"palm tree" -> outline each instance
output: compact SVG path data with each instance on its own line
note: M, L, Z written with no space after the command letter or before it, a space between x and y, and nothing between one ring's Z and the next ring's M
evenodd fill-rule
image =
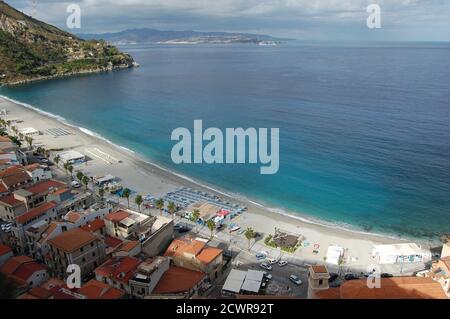
M245 236L248 241L248 249L250 252L251 244L251 240L254 239L255 235L255 233L253 229L249 227L245 232Z
M211 219L209 220L208 220L206 224L208 228L210 230L211 236L210 236L212 239L214 231L216 228L216 223Z
M80 181L82 181L82 180L84 176L84 174L80 171L79 170L76 174L77 179Z
M174 214L176 210L176 206L174 202L169 202L168 206L167 208L170 214L172 215Z
M69 165L67 169L69 172L72 179L73 179L73 170L75 168L71 165Z
M200 211L198 209L194 209L192 212L191 219L193 222L197 222L199 220L200 216Z
M69 165L67 162L63 164L63 167L66 175L68 175L68 169Z
M155 205L158 210L160 210L160 214L162 215L162 213L164 206L164 200L162 198L158 199L155 203Z
M138 206L138 209L140 213L141 211L141 205L143 202L143 197L141 195L137 195L135 198L135 202Z
M58 165L60 161L60 156L58 155L56 155L53 160L57 166L58 168L59 166Z
M102 187L98 190L98 194L101 200L103 200L105 192L104 188Z
M82 182L85 186L85 190L87 191L88 189L89 181L90 181L89 177L85 175L84 177L83 175Z
M122 197L125 197L127 199L128 207L129 209L130 207L129 198L131 194L131 193L130 189L126 188L125 188L123 192Z

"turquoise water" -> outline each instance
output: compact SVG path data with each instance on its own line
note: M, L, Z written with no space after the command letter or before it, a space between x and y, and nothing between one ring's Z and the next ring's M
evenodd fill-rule
M93 131L170 169L233 193L240 194L261 203L305 216L369 231L405 236L434 237L450 231L450 44L411 44L341 45L293 43L276 47L261 47L249 45L215 46L146 46L125 48L141 64L140 68L110 73L43 82L11 88L0 88L0 94L58 115L75 124ZM180 127L192 128L194 119L202 119L205 127L280 127L280 170L275 176L259 175L259 165L174 165L170 159L172 129Z

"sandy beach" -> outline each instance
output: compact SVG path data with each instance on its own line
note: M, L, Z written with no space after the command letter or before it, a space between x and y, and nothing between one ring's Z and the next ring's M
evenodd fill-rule
M143 195L148 194L159 196L183 186L202 189L199 185L145 161L136 154L121 148L74 126L66 124L54 118L0 97L0 109L5 109L9 111L5 119L24 121L15 125L20 129L32 127L43 134L33 136L35 146L44 146L48 149L76 150L86 155L89 159L87 163L76 165L74 171L81 171L90 176L99 176L111 174L117 177L122 185ZM226 200L239 203L248 207L248 211L239 216L235 221L242 228L250 227L266 236L274 233L274 227L304 236L311 245L298 250L291 258L308 262L314 262L323 263L329 245L339 245L348 250L348 254L352 260L348 267L358 269L365 269L374 263L370 256L373 244L401 242L402 240L380 235L357 232L330 226L312 223L293 217L276 213L249 201L234 198L230 198ZM70 134L55 137L47 129L62 128ZM264 250L271 251L261 240L252 247L254 251ZM315 243L320 245L318 254L313 253ZM219 194L220 197L225 198L225 194ZM213 193L212 189L203 190ZM246 246L244 237L242 245ZM274 256L278 252L271 252Z

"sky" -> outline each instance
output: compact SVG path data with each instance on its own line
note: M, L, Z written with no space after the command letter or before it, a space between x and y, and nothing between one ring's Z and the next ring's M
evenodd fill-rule
M154 28L164 30L220 31L257 33L303 40L334 41L384 41L450 41L450 0L70 0L36 0L36 11L33 10L33 0L6 0L10 5L41 20L67 30L66 20L69 15L66 11L69 4L78 4L81 9L81 29L69 30L73 33L98 33L119 31L136 28ZM369 4L378 4L381 9L381 29L368 29L366 22L369 15L366 10Z

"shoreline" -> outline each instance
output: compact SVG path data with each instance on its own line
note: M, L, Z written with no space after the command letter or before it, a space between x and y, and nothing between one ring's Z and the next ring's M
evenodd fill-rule
M108 165L97 159L91 159L82 170L88 170L91 175L111 174L118 177L123 185L143 194L151 193L153 195L160 196L169 191L173 191L181 187L190 187L218 195L228 200L249 207L236 222L244 228L244 226L252 227L255 231L264 233L264 238L273 230L272 226L289 231L298 233L306 237L310 243L319 242L324 246L337 244L354 251L359 260L366 259L371 250L372 244L382 244L403 242L412 240L425 246L430 246L435 243L406 237L402 238L385 234L378 234L355 229L349 229L339 225L309 219L303 216L288 212L283 212L278 209L266 206L238 194L233 194L214 186L203 183L184 175L170 170L125 147L116 144L104 137L88 129L79 126L60 116L39 109L33 106L0 95L0 108L7 108L11 113L6 117L12 119L20 113L20 119L25 121L19 127L33 127L42 132L47 128L58 125L71 132L71 135L49 138L36 136L34 145L46 145L50 150L52 142L67 149L77 149L85 154L84 148L98 147L107 153L123 160L121 164ZM309 257L323 262L322 253L318 256L309 254L304 258ZM369 262L365 260L364 265Z
M126 147L117 144L97 133L86 128L79 126L60 116L40 109L34 106L10 98L0 94L0 101L3 99L44 116L54 119L59 122L72 128L77 130L81 133L108 144L122 152L125 152L135 160L137 165L141 164L144 169L146 165L165 173L172 177L179 179L187 184L182 186L201 188L202 191L208 191L220 196L224 196L229 200L235 201L248 206L254 206L267 211L266 213L276 214L284 217L294 219L300 222L322 227L329 228L335 230L337 229L362 235L369 236L374 236L382 238L388 238L394 240L417 240L417 238L399 237L394 235L369 232L362 230L356 229L356 226L349 224L344 224L349 226L349 227L341 226L339 224L309 217L305 214L300 212L297 213L288 211L284 209L275 207L271 207L266 204L260 203L241 194L234 194L217 186L211 185L205 182L196 180L193 178L171 170L159 164L153 162L149 159L138 153ZM355 227L353 230L350 227Z

